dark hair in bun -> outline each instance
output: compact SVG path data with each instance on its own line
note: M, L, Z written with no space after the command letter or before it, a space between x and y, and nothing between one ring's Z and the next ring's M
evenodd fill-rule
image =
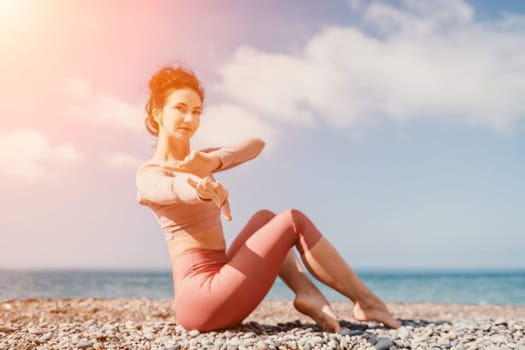
M173 90L184 88L188 88L194 90L200 97L202 102L204 102L204 91L198 79L192 71L181 66L174 67L170 65L165 65L158 70L151 78L149 83L150 97L145 107L147 115L145 121L145 125L148 132L154 136L158 136L159 126L153 115L153 110L155 109L159 110L163 108L167 97Z

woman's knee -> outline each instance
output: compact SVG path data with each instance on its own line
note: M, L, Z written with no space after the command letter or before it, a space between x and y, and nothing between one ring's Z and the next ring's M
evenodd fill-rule
M254 214L254 217L258 217L257 218L265 221L269 221L275 217L276 215L275 213L267 209L261 209Z
M293 208L289 208L280 213L291 221L296 223L304 219L306 216L303 212L297 209Z
M315 226L311 221L306 214L299 210L294 208L290 208L285 210L279 215L283 215L293 229L298 238L297 247L300 250L301 254L309 250L322 238L322 234Z

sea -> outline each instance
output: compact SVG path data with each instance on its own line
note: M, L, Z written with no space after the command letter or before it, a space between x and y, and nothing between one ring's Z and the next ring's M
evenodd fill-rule
M447 270L355 269L358 275L373 292L387 302L441 302L485 305L489 304L525 306L525 270ZM133 298L168 299L173 297L172 272L157 270L55 270L0 270L0 300L43 298L57 299L68 298ZM278 277L265 299L293 300L294 295ZM342 301L347 300L344 296L315 280L317 285L327 298L332 301Z

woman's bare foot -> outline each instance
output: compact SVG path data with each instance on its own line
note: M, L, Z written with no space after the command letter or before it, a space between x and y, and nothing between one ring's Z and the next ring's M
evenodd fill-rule
M362 304L355 302L353 310L353 317L358 321L374 321L383 323L387 327L395 329L401 327L401 322L393 317L393 316L389 311L386 306L382 301L378 300L371 303Z
M319 290L313 290L310 292L303 292L296 295L294 302L294 307L300 312L312 318L324 331L331 332L337 332L340 328L338 317L326 298L324 296Z

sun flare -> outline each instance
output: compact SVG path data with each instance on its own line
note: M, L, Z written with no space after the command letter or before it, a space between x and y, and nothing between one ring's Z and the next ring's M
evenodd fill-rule
M16 0L0 0L0 15L3 15L9 13L15 6Z
M17 5L17 1L15 0L0 0L0 28L1 28L12 22L15 15Z

